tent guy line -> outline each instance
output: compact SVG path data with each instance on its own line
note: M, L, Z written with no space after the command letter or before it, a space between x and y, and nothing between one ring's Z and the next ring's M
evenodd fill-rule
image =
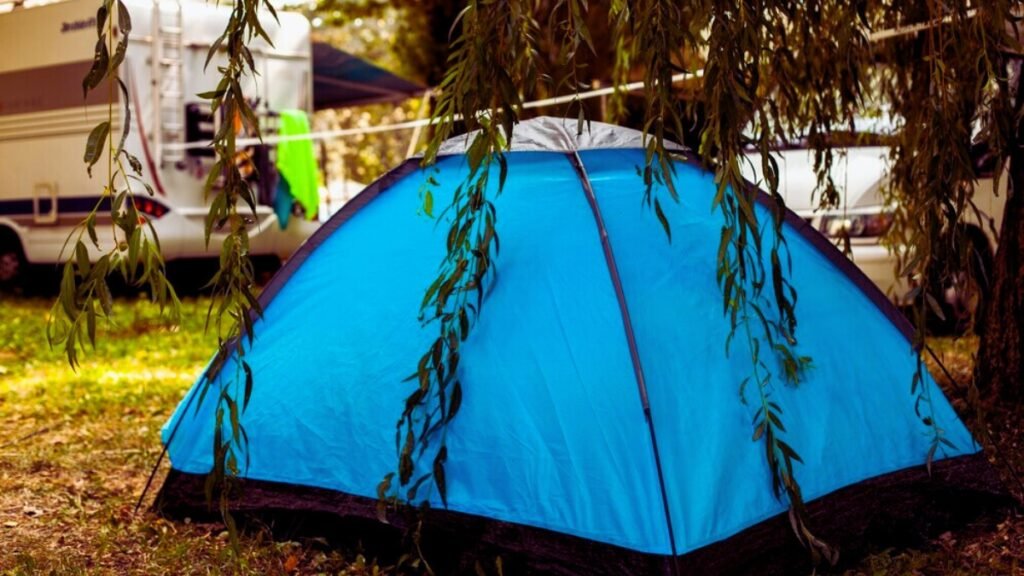
M260 145L267 145L300 140L324 141L359 135L389 132L419 128L439 123L437 119L428 118L384 125L313 132L305 135L287 136L272 136L264 138L241 138L236 140L236 146L242 147ZM617 86L610 86L579 93L542 99L524 103L521 109L530 109L556 105L610 95L618 91L629 92L643 89L646 82L638 81ZM191 142L187 143L163 143L165 150L188 150L209 148L209 143L201 142ZM693 78L700 78L704 75L702 69L691 73L679 73L672 76L670 81L674 84ZM454 121L461 121L462 115L455 115Z

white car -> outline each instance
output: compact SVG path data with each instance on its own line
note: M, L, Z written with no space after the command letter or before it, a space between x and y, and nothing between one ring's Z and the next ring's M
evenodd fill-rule
M911 288L907 278L900 278L897 272L897 254L902 248L883 244L882 239L892 223L892 210L885 205L882 192L887 183L890 150L886 147L867 146L836 149L831 174L840 196L839 207L828 210L818 210L820 202L814 165L813 151L806 149L788 149L775 152L780 174L779 191L789 208L844 249L844 233L849 237L851 258L870 280L899 306L910 305L907 296ZM969 233L982 265L990 267L996 244L993 228L997 230L1002 218L1006 197L1006 178L1000 179L1000 193L996 195L991 174L977 180L974 201L982 215L980 220L971 213ZM963 324L977 305L977 295L968 290L948 289L945 294L946 314L951 328L964 329ZM742 168L746 178L764 188L760 154L750 153Z

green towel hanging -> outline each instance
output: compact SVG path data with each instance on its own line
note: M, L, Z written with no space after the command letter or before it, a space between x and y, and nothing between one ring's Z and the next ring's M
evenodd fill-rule
M316 159L312 142L309 138L298 140L288 140L278 143L276 165L281 178L287 182L287 186L278 186L278 194L288 194L303 207L308 220L315 219L319 206L319 182ZM280 110L279 134L283 137L298 136L308 136L310 132L309 120L305 111L299 110ZM282 222L282 227L287 225Z

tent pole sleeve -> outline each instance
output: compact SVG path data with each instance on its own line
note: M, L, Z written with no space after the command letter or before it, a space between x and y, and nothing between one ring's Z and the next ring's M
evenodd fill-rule
M645 379L629 311L608 233L594 192L585 168L577 151L566 154L576 171L597 226L605 259L618 303L643 410L651 440L672 555L671 565L673 574L678 576L677 553L667 491Z

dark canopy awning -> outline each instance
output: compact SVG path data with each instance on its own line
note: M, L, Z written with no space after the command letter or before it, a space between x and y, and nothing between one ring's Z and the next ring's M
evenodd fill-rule
M314 109L336 108L375 103L400 101L421 94L425 91L425 87L397 76L364 60L322 42L313 43Z

